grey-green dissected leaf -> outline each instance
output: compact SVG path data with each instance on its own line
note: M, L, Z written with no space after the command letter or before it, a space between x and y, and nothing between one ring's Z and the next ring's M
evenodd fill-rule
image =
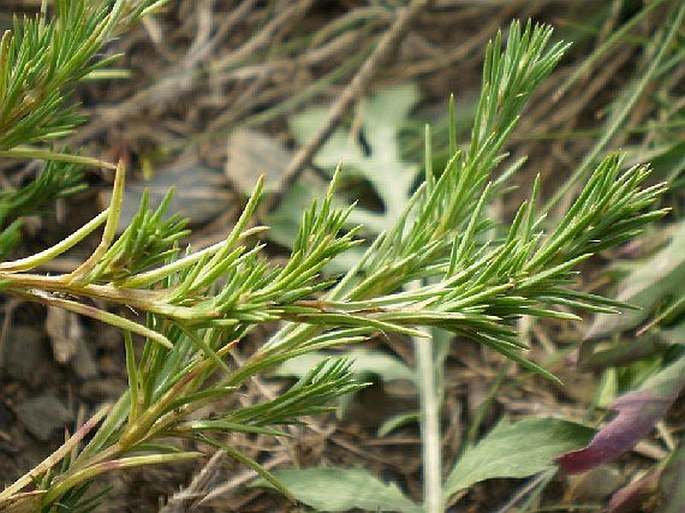
M274 471L275 476L283 483L297 500L319 511L331 512L346 511L356 508L376 512L393 511L405 513L419 513L423 510L406 497L395 484L386 484L363 469L313 468L311 469L283 469ZM256 486L268 486L265 481L259 480Z
M598 338L614 332L618 332L633 328L645 321L659 303L666 300L681 296L685 275L685 222L681 222L671 227L671 237L669 243L649 259L639 265L621 282L617 296L618 300L640 307L641 310L624 311L622 315L614 315L602 314L597 315L587 334L587 338Z
M363 224L368 231L376 234L392 226L403 210L410 195L418 173L418 166L402 161L398 138L398 133L402 124L416 104L419 97L418 88L413 84L406 84L387 89L371 97L362 107L361 131L367 144L366 149L355 135L341 129L334 132L312 161L316 166L331 171L341 162L346 172L355 172L366 180L383 203L383 213L358 208L351 214L349 221L354 224ZM315 130L322 124L327 114L327 109L311 109L292 119L290 123L292 132L300 144L304 144Z
M398 358L386 353L359 348L355 348L345 353L353 361L351 369L355 374L374 374L386 381L395 380L408 380L413 381L415 377L414 371ZM274 371L274 375L301 377L307 374L312 368L330 355L322 352L313 352L286 361Z
M402 121L406 119L418 100L418 88L413 84L404 84L378 93L363 104L361 129L367 146L363 146L356 133L341 129L336 130L329 138L313 159L315 165L327 172L332 172L342 162L344 176L358 176L367 181L383 204L383 211L379 212L357 207L351 213L348 219L348 226L363 225L366 232L375 235L392 226L405 207L418 174L418 166L402 161L398 139ZM291 246L297 232L302 212L314 198L323 196L326 186L319 177L310 173L304 173L300 179L286 194L278 208L267 217L266 222L271 228L269 238L287 247ZM299 144L305 144L309 138L325 121L328 111L324 108L312 108L290 119L291 131ZM338 257L326 267L329 272L342 272L352 267L361 257L362 249L353 249ZM349 201L357 201L356 196Z
M504 419L476 445L468 448L464 453L447 479L443 491L446 498L483 480L494 478L523 478L552 467L554 458L566 452L584 446L590 439L594 431L582 425L560 419L546 418L544 419L527 419L514 423Z

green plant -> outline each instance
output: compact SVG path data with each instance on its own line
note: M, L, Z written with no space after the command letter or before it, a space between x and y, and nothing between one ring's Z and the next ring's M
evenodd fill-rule
M98 497L87 489L103 472L203 457L203 452L183 451L167 440L190 439L221 449L253 469L288 496L288 490L275 475L225 441L223 434L235 432L282 436L281 425L297 422L299 417L328 410L330 400L361 387L352 378L347 358L325 360L274 400L228 410L215 417L202 417L202 407L237 394L248 379L289 359L321 349L358 343L377 333L394 332L423 338L423 327L435 327L474 340L553 380L555 376L525 357L513 323L520 315L578 319L555 306L566 306L588 311L611 312L623 304L569 288L577 266L597 251L629 240L647 223L663 214L664 210L649 210L665 186L640 187L650 172L643 166L634 166L623 172L619 155L608 156L597 167L574 204L549 234L543 232L544 215L536 213L538 183L501 238L489 239L489 230L495 223L484 208L501 191L507 177L524 163L515 161L497 179L491 176L506 160L505 143L532 91L551 71L563 54L564 44L549 45L550 27L512 24L505 50L499 33L487 50L481 95L470 143L465 151L457 151L453 136L449 163L436 177L427 159L425 181L411 197L394 225L378 236L358 263L340 278L325 277L322 270L331 260L360 244L357 228L344 228L353 208L335 208L333 201L338 172L323 200L314 203L303 215L289 260L281 266L270 263L262 254L263 245L250 241L265 228L248 224L263 191L260 180L227 239L201 251L180 251L179 242L185 233L182 219L164 219L164 204L152 212L144 199L137 216L121 236L114 235L121 206L125 169L118 164L110 207L63 241L33 256L0 264L0 282L3 293L76 312L120 328L124 334L129 388L116 404L97 412L56 452L0 494L2 511L58 511L61 506L87 511ZM93 15L93 27L112 29L125 11L137 15L160 2L116 2L111 8L74 0L58 2L56 21L27 21L25 30L45 31L49 39L66 20L78 26L74 13ZM70 274L47 276L30 271L73 247L104 224L101 242L89 258ZM9 138L5 156L26 156L11 145L54 137L77 123L58 106L38 124L25 123L22 137ZM238 366L226 356L256 326L275 319L289 322ZM88 304L88 297L135 310L134 320ZM59 76L74 76L84 70L53 61ZM32 154L46 159L75 161L63 154ZM133 334L143 338L143 352L136 354ZM14 90L16 76L6 74L7 90ZM23 47L18 40L14 55L19 63Z
M364 229L374 235L393 217L392 212L407 199L404 190L410 190L416 167L400 160L398 126L415 100L415 89L406 85L379 92L364 104L364 115L356 126L363 133L368 150L351 134L341 130L334 134L313 160L322 169L332 169L340 155L351 173L362 177L384 206L383 212L362 211L356 218L364 220ZM422 409L421 416L404 414L386 420L380 430L420 417L422 424L424 491L424 507L429 511L441 511L443 503L478 475L465 476L463 468L470 468L468 461L458 458L455 468L443 482L442 474L441 435L439 427L442 386L441 370L450 335L433 328L430 333L432 344L415 339L415 352L417 363L416 381ZM675 42L684 11L681 5L674 5L670 8L672 23L662 26L651 39L644 38L645 54L655 57L644 61L644 69L639 69L612 106L606 130L597 134L598 141L581 163L576 174L559 189L568 192L579 176L590 170L590 166L611 140L627 131L637 131L625 123L638 99L644 99L645 88L655 78L674 68L683 56ZM641 407L642 416L627 408L632 396L616 403L616 410L627 410L616 427L632 432L626 436L612 425L611 435L603 437L613 448L609 451L600 444L585 457L596 465L625 452L644 436L674 400L682 385L675 381L657 393L648 386L643 391L660 407L652 409ZM624 287L637 297L622 294L619 299L644 308L647 298L652 303L670 295L678 286L679 258L670 250L644 267L641 280L637 277ZM658 123L650 121L648 125L650 146L656 146L655 150L645 150L646 143L630 149L630 160L639 162L647 155L668 155L664 163L675 168L662 174L674 178L681 165L678 132L666 132L658 126L679 127L677 106L664 101ZM490 477L520 477L543 471L554 458L550 456L535 457L521 440L515 449L528 457L528 474L515 464L517 453L513 449L507 452L508 458L499 459L493 450L471 450L480 419L476 419L470 429L464 451L492 462L485 473ZM562 86L561 93L575 80L631 27L657 7L657 3L644 8L590 57ZM300 142L305 141L325 116L321 109L311 109L291 120L292 132ZM619 316L609 313L599 313L604 335L615 333L614 326L634 326L634 318L644 318L649 312L632 309ZM273 217L280 227L286 227L294 209L287 201ZM293 470L286 473L288 481L326 479L317 474ZM486 447L496 447L497 439L507 440L506 431L495 428L482 443ZM669 99L674 81L658 82L653 85L659 88L658 98ZM678 363L664 362L664 375L677 375ZM541 430L537 434L547 440L547 450L555 451L554 439ZM298 496L304 501L318 499L303 488ZM455 140L455 116L453 110L450 114L451 140ZM292 192L292 203L300 199L306 187ZM663 316L672 316L683 301L677 301ZM583 436L578 432L576 437L567 436L566 442L579 444ZM669 344L677 343L678 331L669 330ZM536 488L540 491L553 475L547 473ZM615 356L631 353L631 346L623 350L617 346ZM562 195L558 194L542 211L548 211ZM557 432L564 432L564 421L556 420ZM286 230L281 230L274 235L281 244ZM504 372L504 368L492 390L497 390ZM677 233L670 246L679 248ZM427 153L426 168L434 161ZM396 181L392 173L395 169L401 170ZM548 226L553 225L555 217L544 222ZM339 480L344 474L344 469L337 469ZM639 345L644 348L648 341L640 340ZM563 468L570 468L562 457ZM377 368L380 374L388 365ZM535 432L534 423L530 435Z
M46 1L42 5L42 16L36 19L15 17L13 29L4 31L0 44L0 159L39 159L48 161L34 182L17 191L3 191L0 198L0 255L6 255L17 242L22 215L39 213L53 199L68 195L82 188L81 176L84 165L114 169L111 164L94 159L72 154L65 149L58 151L46 146L74 130L84 120L68 100L76 85L97 72L106 73L105 69L117 56L98 60L94 58L105 44L141 16L162 5L165 1L155 0L119 1L109 6L107 2L55 1L54 16L48 21Z

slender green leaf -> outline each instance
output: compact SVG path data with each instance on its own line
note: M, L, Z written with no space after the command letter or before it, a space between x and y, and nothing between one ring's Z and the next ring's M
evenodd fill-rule
M388 511L407 513L419 513L423 510L406 497L396 485L384 483L364 469L315 468L313 469L280 469L272 472L297 500L319 511L326 512L342 512L357 508L362 510L379 512ZM254 484L254 486L266 486L265 482L261 481Z
M456 493L484 480L496 478L520 478L527 477L552 467L556 457L568 451L583 446L591 437L594 430L578 424L560 419L548 418L544 419L527 419L515 422L504 419L476 445L467 448L446 480L443 490L446 499Z

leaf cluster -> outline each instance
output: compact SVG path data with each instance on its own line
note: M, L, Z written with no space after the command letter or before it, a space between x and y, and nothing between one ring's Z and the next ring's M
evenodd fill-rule
M47 161L34 180L19 190L0 192L0 255L6 255L20 239L21 216L38 214L55 199L73 194L84 187L82 183L83 165L110 166L102 162L72 154L64 149L55 151L32 146L36 144L50 144L74 130L85 119L76 112L77 105L70 98L76 86L95 72L103 70L116 59L116 55L98 58L107 42L142 15L162 5L162 0L118 0L114 2L74 0L56 0L51 9L44 3L40 14L34 17L14 17L12 30L6 30L0 39L0 157L20 159L39 159Z
M40 141L53 140L72 131L82 120L72 105L66 106L65 97L71 93L76 84L90 73L111 63L116 56L95 61L95 56L125 23L139 16L146 10L162 4L157 0L141 0L134 2L118 0L112 5L103 1L60 0L54 3L55 14L48 20L47 13L34 17L14 18L13 29L5 32L0 42L0 139L0 151Z

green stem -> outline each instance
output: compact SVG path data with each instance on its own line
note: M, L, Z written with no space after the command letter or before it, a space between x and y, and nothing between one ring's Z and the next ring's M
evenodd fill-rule
M429 331L422 329L425 333L425 338L412 337L413 344L417 362L416 374L421 408L421 434L423 469L424 497L424 508L427 513L442 513L443 509L442 500L442 478L441 473L442 465L440 423L440 394L436 386L433 341ZM420 283L414 282L407 286L408 290L420 288Z
M26 271L48 262L70 249L84 239L101 225L107 218L109 209L106 209L97 216L68 237L51 247L45 250L25 258L9 262L0 263L0 272L13 272Z
M39 290L30 290L28 291L16 291L17 295L51 306L53 306L92 318L119 328L125 331L130 331L147 338L161 345L167 349L172 350L174 345L163 335L138 323L129 320L125 318L98 308L71 300L49 294Z
M51 505L65 493L74 487L84 482L90 481L101 474L115 470L119 470L147 465L157 465L166 463L183 461L200 458L206 455L200 452L182 452L184 453L162 454L155 454L139 456L135 456L114 460L104 461L88 467L72 474L62 481L50 488L43 500L43 504L47 505Z
M133 309L157 314L169 318L190 321L205 321L219 318L221 314L212 308L199 305L185 307L164 303L164 297L168 290L122 289L114 285L82 285L65 282L69 275L53 276L45 276L36 274L6 273L0 271L0 283L3 283L5 292L20 295L29 292L34 300L43 300L52 292L59 294L71 296L83 296L94 299L99 299L112 303L128 306Z
M0 158L33 159L61 162L106 169L115 170L116 166L108 162L88 157L57 152L24 146L21 146L6 150L0 150Z
M89 258L70 274L67 281L77 283L87 282L87 273L96 266L107 251L111 245L115 237L122 206L125 181L125 167L122 160L117 165L110 204L102 237L101 242Z

